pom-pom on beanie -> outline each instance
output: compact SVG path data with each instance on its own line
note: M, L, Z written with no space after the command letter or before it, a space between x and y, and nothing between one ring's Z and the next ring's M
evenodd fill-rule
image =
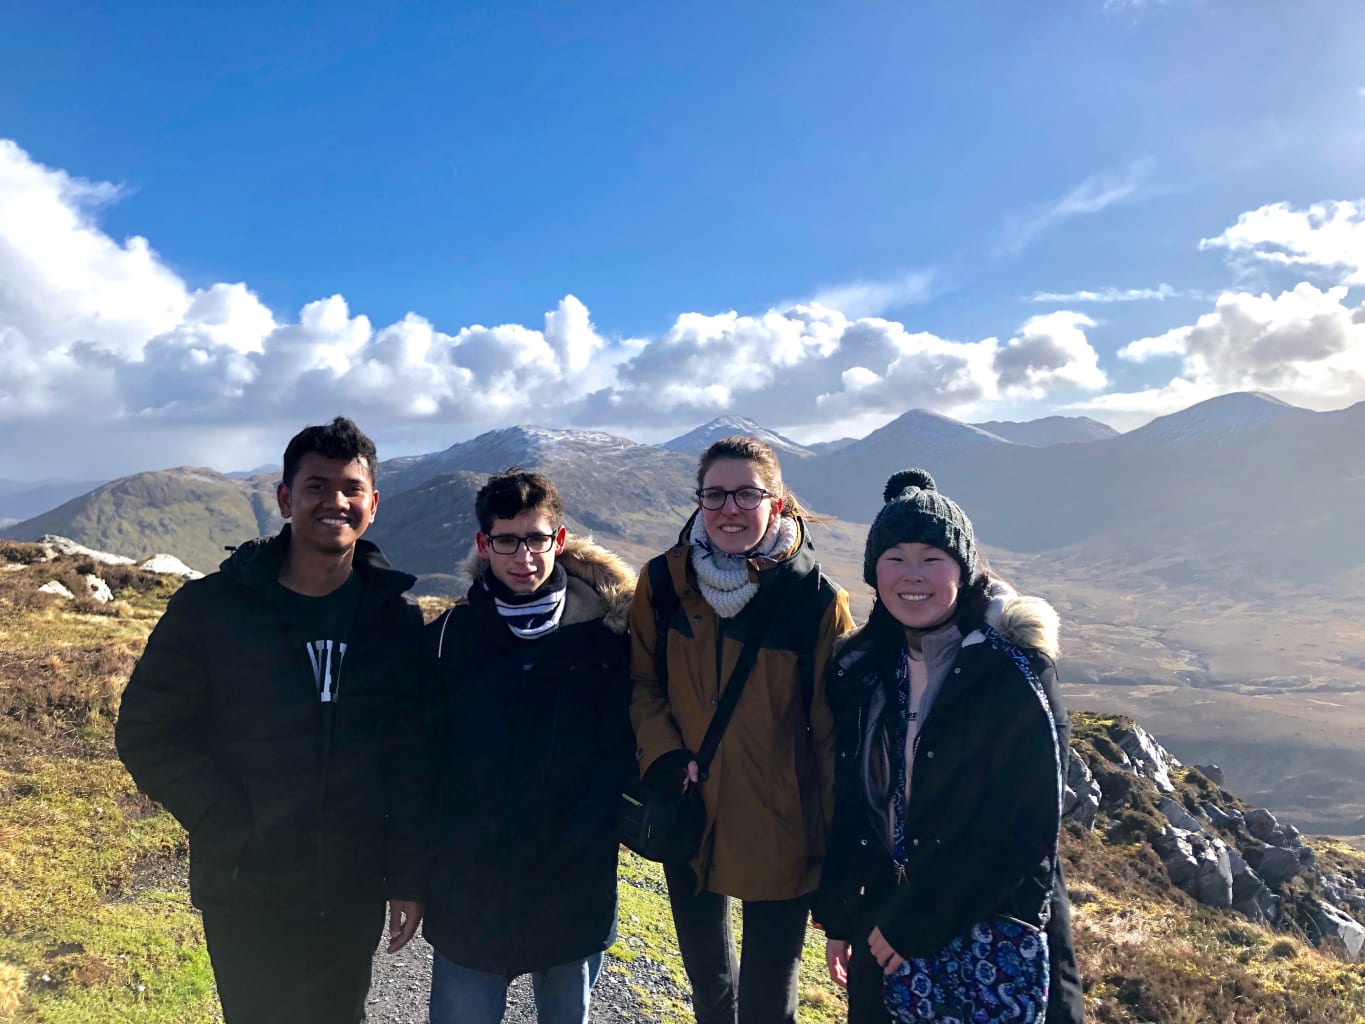
M977 557L972 524L960 507L950 499L938 492L932 476L922 469L914 468L900 471L889 478L883 492L884 505L875 518L868 534L864 559L864 581L871 586L876 587L876 561L885 550L901 543L922 543L939 548L953 557L963 569L963 582L969 582L975 575Z

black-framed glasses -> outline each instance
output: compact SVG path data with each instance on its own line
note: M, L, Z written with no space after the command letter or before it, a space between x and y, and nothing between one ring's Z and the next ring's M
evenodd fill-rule
M533 533L523 536L508 534L489 535L488 539L489 545L493 552L503 555L514 555L524 543L529 553L541 554L548 552L556 540L556 534Z
M733 496L736 505L740 510L755 510L765 498L772 497L771 492L759 487L747 487L736 489L725 489L714 487L697 489L694 494L702 508L713 511L722 509L729 497Z

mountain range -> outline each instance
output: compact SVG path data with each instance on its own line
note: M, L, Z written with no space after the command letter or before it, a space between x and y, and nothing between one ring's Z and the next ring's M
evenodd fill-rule
M380 510L370 534L398 566L420 574L427 592L456 593L465 585L457 572L474 537L473 497L486 475L513 465L546 471L562 489L569 527L590 534L638 564L672 543L691 510L697 454L716 437L742 430L779 443L785 479L806 506L835 517L812 533L821 562L850 592L856 615L865 615L872 595L861 582L862 545L888 475L906 466L921 465L969 512L990 563L1022 588L1047 597L1063 615L1066 677L1073 705L1138 715L1180 756L1218 757L1241 790L1326 832L1348 827L1365 812L1365 619L1365 532L1358 527L1365 505L1365 403L1334 412L1311 412L1251 392L1212 399L1124 434L1095 437L1093 421L971 424L915 409L862 438L805 446L745 419L719 419L657 446L599 432L520 426L494 430L435 453L386 460L379 468ZM52 533L135 558L166 550L202 571L215 568L225 546L279 529L273 494L278 471L239 479L195 467L142 473L108 483L0 532L19 541Z

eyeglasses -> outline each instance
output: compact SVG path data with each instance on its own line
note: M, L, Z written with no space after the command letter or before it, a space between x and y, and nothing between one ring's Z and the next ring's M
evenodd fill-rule
M555 534L533 533L523 537L513 534L501 534L488 536L488 542L493 552L502 555L514 555L523 544L530 553L541 554L549 551L557 538Z
M747 487L731 490L712 487L699 489L694 492L699 503L703 509L714 511L722 509L729 497L733 496L737 508L748 511L756 509L765 498L772 497L771 492L757 487Z

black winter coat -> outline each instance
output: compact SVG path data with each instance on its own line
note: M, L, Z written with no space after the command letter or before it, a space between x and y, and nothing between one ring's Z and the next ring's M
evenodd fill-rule
M429 894L423 928L425 937L447 960L488 973L515 975L556 966L602 951L614 941L617 875L617 811L623 780L634 771L633 741L628 718L629 693L628 650L623 610L615 632L600 618L560 626L554 633L530 641L517 638L502 621L489 594L476 582L468 603L456 606L426 628L424 661L437 790ZM571 586L565 618L572 612L575 595Z
M859 766L867 743L884 779L890 779L891 729L901 728L891 712L897 663L905 643L903 630L878 603L868 624L848 638L832 662L831 697L836 719L836 791L834 832L815 906L815 916L832 938L862 939L854 933L871 920L901 956L930 956L985 917L1000 912L1037 924L1051 882L1053 849L1059 832L1059 769L1055 735L1042 701L1008 653L968 636L920 730L906 815L906 865L904 879L897 885L888 835L888 794L867 793ZM1046 690L1055 696L1056 674L1052 659L1034 649L1024 652Z
M123 695L116 731L117 751L141 790L164 805L190 832L190 893L195 906L318 915L366 900L422 899L422 827L426 787L418 669L421 613L404 595L415 579L392 569L374 544L359 540L353 564L363 587L348 641L337 702L320 703L305 644L276 584L291 535L287 524L279 536L243 545L212 575L184 584L153 631Z

